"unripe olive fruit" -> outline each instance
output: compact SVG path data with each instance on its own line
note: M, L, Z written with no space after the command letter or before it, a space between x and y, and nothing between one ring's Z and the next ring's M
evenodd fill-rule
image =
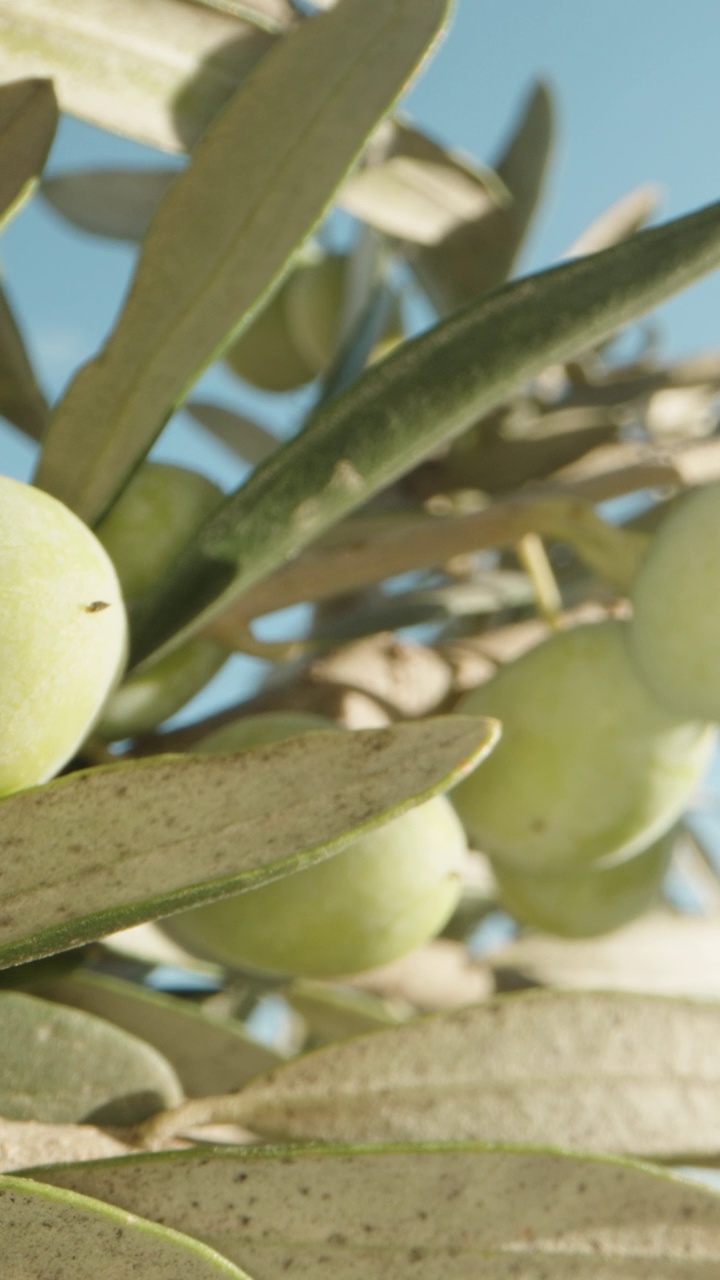
M583 869L566 871L525 872L507 868L498 861L492 863L503 906L520 921L548 933L569 938L579 938L597 936L617 929L640 916L657 900L671 860L675 834L673 830L646 849L619 863L593 864Z
M669 828L684 809L710 761L716 732L705 724L683 719L662 708L637 676L628 651L627 623L609 621L558 633L505 668L462 700L457 711L495 717L502 722L502 738L487 762L453 791L454 804L474 845L509 868L531 872L579 868L612 855L627 856L640 851Z
M130 605L142 599L222 499L222 491L206 477L182 467L147 461L138 469L112 509L98 527L97 534L114 562L127 601ZM227 659L227 651L210 640L198 639L189 642L130 676L109 700L97 729L99 735L110 741L131 737L151 730L181 708L214 676Z
M353 842L349 847L325 861L251 891L182 913L163 922L169 934L189 951L232 967L277 974L330 977L364 970L386 964L422 944L439 932L452 912L459 897L459 870L467 848L463 830L448 800L439 795ZM234 723L209 736L197 750L214 753L235 751L308 733L338 729L320 717L270 712Z
M632 592L631 652L641 676L660 701L679 714L720 721L720 609L717 586L720 581L720 481L697 490L682 499L655 534L646 559L637 576Z
M35 487L0 476L0 600L0 796L42 783L54 776L73 755L91 729L112 686L119 677L127 655L127 623L119 582L110 558L89 528L59 501Z

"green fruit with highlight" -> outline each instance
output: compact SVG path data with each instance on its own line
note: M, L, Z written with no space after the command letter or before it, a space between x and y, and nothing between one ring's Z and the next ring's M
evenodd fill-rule
M459 898L459 870L467 848L463 830L449 802L440 795L361 837L333 857L254 890L176 915L163 923L169 935L192 952L228 966L277 974L330 977L378 967L405 954L437 934L450 916ZM311 732L341 730L321 717L270 712L229 725L209 736L198 750L214 753L247 749Z
M585 867L612 854L624 858L638 852L670 828L687 805L710 760L717 735L712 727L671 714L659 705L636 674L628 652L628 625L615 620L558 633L508 666L461 701L458 712L496 717L503 724L501 741L486 762L453 791L453 801L474 846L516 871L534 872Z
M59 501L35 487L0 476L0 600L0 796L48 781L70 760L92 728L109 693L121 674L127 652L127 622L118 578L110 558L89 528Z

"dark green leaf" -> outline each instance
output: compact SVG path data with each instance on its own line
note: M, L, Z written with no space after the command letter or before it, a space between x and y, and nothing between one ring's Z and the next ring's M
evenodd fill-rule
M48 419L48 407L43 393L38 383L16 320L6 296L0 287L0 414L36 441L40 440L46 428Z
M45 79L26 79L0 85L0 231L31 194L44 167L56 130L58 119L58 107L51 81Z
M156 170L95 170L65 173L43 180L41 193L55 211L81 230L95 235L123 240L138 241L143 238L161 200L175 180L176 171L167 168Z

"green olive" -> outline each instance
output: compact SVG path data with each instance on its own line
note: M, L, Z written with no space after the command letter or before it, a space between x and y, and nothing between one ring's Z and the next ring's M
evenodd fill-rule
M632 591L631 651L640 674L660 702L679 714L720 721L720 613L717 594L720 575L720 481L699 489L682 500L657 531L645 561L640 570Z
M148 462L141 466L96 532L114 562L126 599L130 605L142 599L222 499L222 491L206 477L187 469L168 464ZM98 735L111 742L150 731L185 705L214 676L227 659L227 651L211 640L192 640L171 653L133 673L111 696L97 728Z
M228 966L278 974L329 977L365 970L386 964L427 941L441 930L459 898L459 871L466 849L463 830L449 802L441 795L396 818L325 861L251 891L176 915L163 923L169 935L192 952ZM197 750L214 753L243 750L307 733L339 730L331 722L298 713L269 713L230 724L207 738Z
M496 717L504 726L500 742L482 768L463 781L452 794L455 805L474 846L517 871L533 872L579 868L612 855L631 856L665 832L683 811L709 763L715 742L714 728L676 716L660 706L636 674L628 652L628 625L615 620L558 633L503 669L495 678L470 693L458 706L457 711Z
M127 623L119 582L110 558L89 528L60 502L37 488L0 476L0 597L3 606L0 627L0 796L42 783L54 776L74 754L92 728L109 693L122 672L127 650Z

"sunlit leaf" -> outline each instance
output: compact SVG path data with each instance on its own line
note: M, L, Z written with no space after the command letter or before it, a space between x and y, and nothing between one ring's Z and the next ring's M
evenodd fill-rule
M333 854L358 835L458 782L490 748L496 737L496 722L451 717L353 734L319 734L229 756L166 756L90 769L0 801L0 847L5 855L0 870L0 966L28 960L203 901L244 890Z
M0 1173L8 1173L33 1165L92 1160L127 1154L129 1150L137 1150L136 1144L129 1145L99 1127L88 1124L50 1124L42 1122L9 1120L0 1117Z
M33 191L45 164L56 130L58 119L58 106L51 82L46 79L27 79L0 85L0 231L6 225Z
M237 1095L187 1104L174 1115L158 1118L159 1132L183 1133L190 1123L237 1123L267 1138L332 1142L453 1141L525 1142L534 1145L556 1144L572 1149L678 1159L720 1152L720 1004L616 993L600 994L542 992L500 997L478 1006L436 1015L332 1045L292 1061L251 1083Z
M147 1044L99 1018L18 992L1 992L0 997L0 1115L12 1119L31 1119L53 1122L74 1122L93 1121L117 1125L136 1123L159 1109L179 1103L183 1095L177 1077L166 1060Z
M219 1276L247 1280L247 1275L216 1252L183 1234L74 1193L7 1175L0 1176L0 1232L4 1272L15 1280L51 1280L125 1280L132 1275L142 1275L143 1280L218 1280Z
M389 110L444 23L448 0L345 0L340 7L302 24L276 46L197 145L190 166L180 174L160 207L147 234L134 284L115 330L100 355L81 370L59 406L51 424L36 481L92 523L102 514L203 368L222 351L285 270L293 253L313 228L379 118Z
M511 1280L710 1280L720 1264L720 1198L716 1193L634 1162L573 1156L558 1152L461 1146L326 1150L300 1148L181 1152L30 1171L32 1175L183 1229L221 1251L260 1280L280 1280L288 1274L305 1278L327 1273L334 1280L412 1280L419 1274L427 1280Z
M569 256L579 256L600 251L634 234L644 226L658 209L662 196L662 190L654 185L648 184L637 188L611 206L589 225L586 229L574 242L569 251Z
M405 344L318 410L303 430L256 471L247 483L215 512L136 616L137 657L144 657L182 628L197 629L253 584L302 550L325 530L419 462L442 443L455 437L551 362L567 358L712 269L720 262L720 205L714 205L593 255L518 281L468 307L413 341Z
M62 110L109 130L172 153L189 149L276 39L257 25L181 0L126 0L121 4L95 0L21 0L0 0L0 80L22 77L52 78Z
M138 169L118 170L96 169L85 172L67 172L43 180L41 193L54 210L79 229L95 235L116 239L134 241L142 239L162 198L166 194L176 177L176 171L167 168L158 170Z
M39 995L104 1018L152 1045L172 1064L185 1091L190 1097L236 1089L254 1076L278 1062L279 1056L247 1035L239 1022L209 1017L189 1001L152 991L135 984L102 974L81 972L43 982L33 988Z

